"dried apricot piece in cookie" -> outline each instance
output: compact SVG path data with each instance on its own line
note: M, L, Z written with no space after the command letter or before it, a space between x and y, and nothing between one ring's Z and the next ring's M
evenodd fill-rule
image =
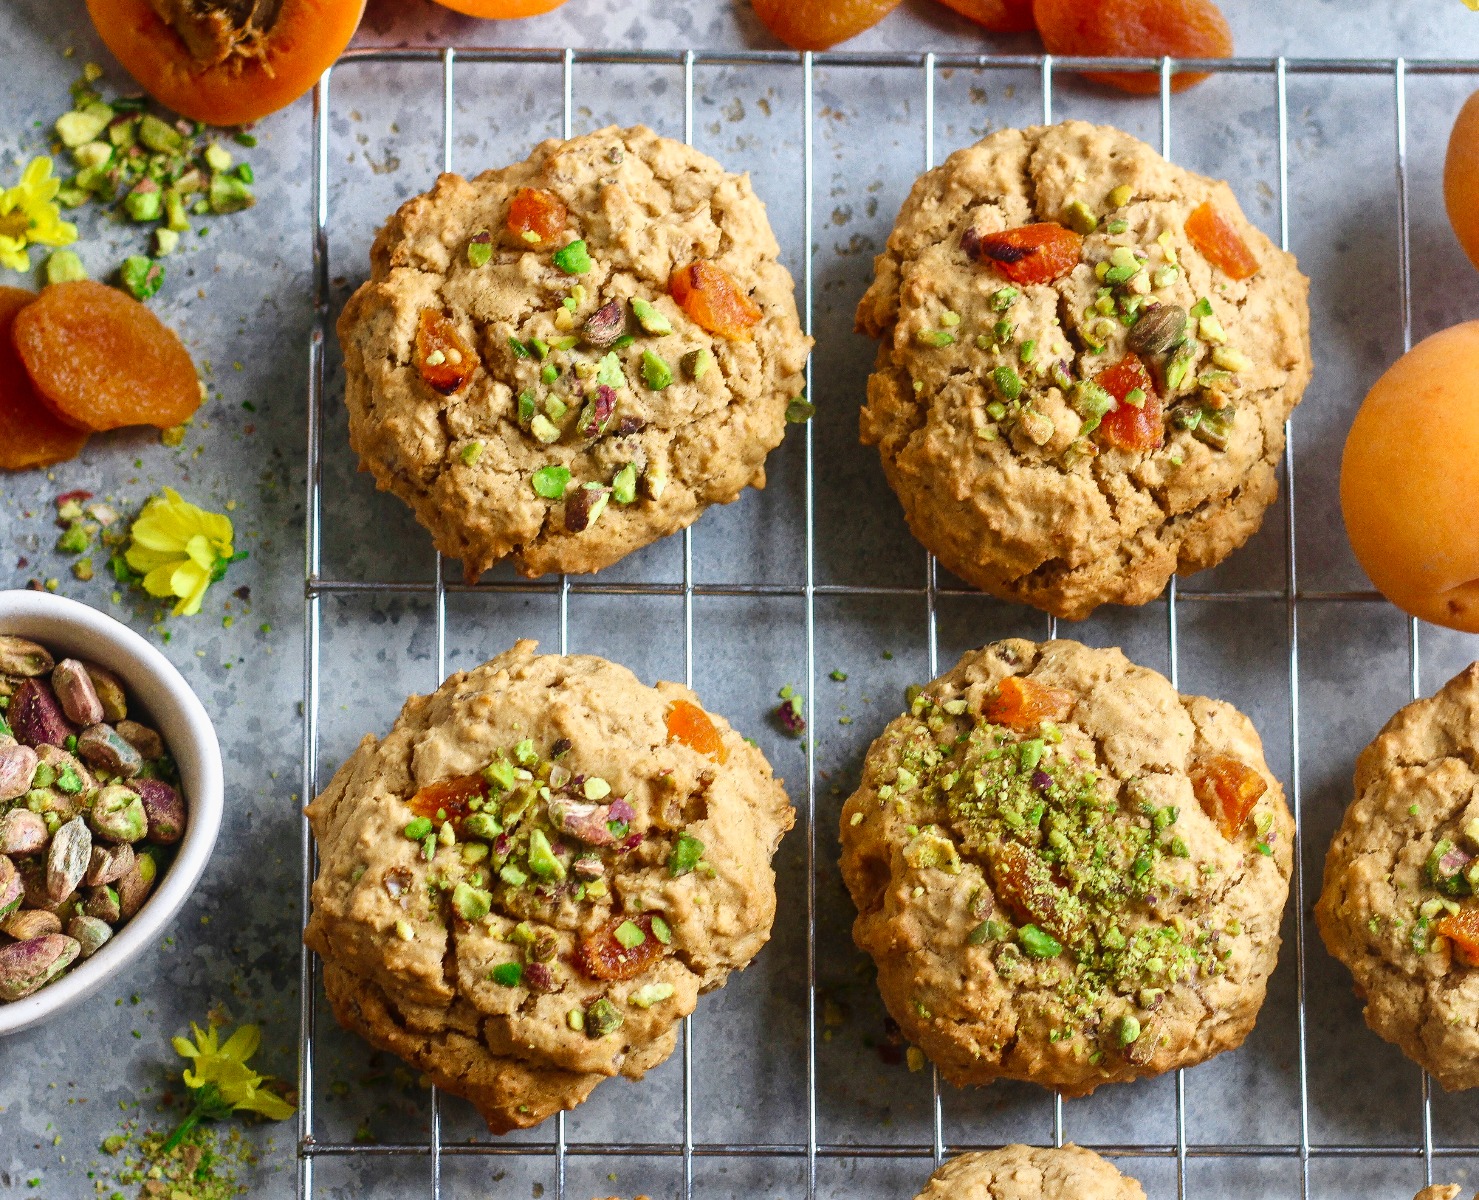
M794 49L821 50L853 37L876 24L898 6L901 0L752 0L754 11L765 26L778 38Z
M52 465L76 457L89 435L63 423L47 407L37 393L12 341L12 329L15 315L35 299L35 293L22 288L0 287L0 469L19 470Z
M568 208L559 196L545 189L523 187L516 192L510 204L506 225L507 231L520 241L531 246L540 246L552 243L564 232L568 222Z
M968 256L978 262L989 263L1016 284L1047 284L1067 275L1080 262L1083 236L1055 222L1041 222L985 234L969 227L962 236L961 245Z
M1046 48L1051 54L1098 57L1135 57L1218 58L1232 55L1233 42L1229 26L1216 4L1207 0L1073 0L1034 0L1033 16ZM1086 72L1088 78L1130 93L1153 94L1159 91L1159 75L1147 72ZM1171 78L1172 91L1183 91L1206 78L1205 73L1181 72Z
M710 262L699 260L672 271L669 282L669 293L691 320L707 331L732 340L749 340L763 313L726 270Z
M1095 375L1093 382L1116 401L1116 406L1103 414L1097 433L1102 442L1121 449L1144 452L1159 448L1164 438L1164 416L1162 403L1149 372L1137 354L1129 353L1119 362Z
M1479 908L1465 908L1454 914L1444 915L1433 924L1435 932L1453 941L1455 954L1468 966L1479 966Z
M199 408L202 392L194 364L179 338L142 304L114 288L90 280L50 284L14 318L13 342L43 400L58 417L76 428L98 432L139 424L167 428L181 424Z
M1034 29L1032 7L1032 0L940 0L948 7L991 32L1006 33L1028 32Z
M727 753L720 734L709 715L700 707L686 700L677 700L669 707L665 720L669 740L679 741L697 752L722 763L726 760Z
M1244 280L1256 274L1260 264L1235 227L1209 202L1204 202L1189 215L1185 223L1185 231L1192 244L1216 267L1235 280Z
M489 788L483 776L475 774L450 778L420 788L411 798L409 806L419 816L434 820L439 826L442 821L450 821L454 829L460 832L463 820L473 812L472 801L485 799Z
M1196 759L1192 764L1189 772L1195 794L1204 811L1218 826L1225 837L1231 839L1236 836L1259 799L1267 789L1267 783L1262 774L1239 759L1229 755L1215 754Z
M1062 942L1071 944L1083 935L1084 925L1083 905L1055 882L1050 868L1038 855L1018 842L1007 841L993 844L987 851L995 893L1019 918L1031 921Z
M577 966L590 978L603 981L620 981L634 979L665 953L665 948L671 941L671 930L659 915L648 913L633 917L617 915L581 940L576 949Z
M461 337L453 322L443 314L430 307L422 310L419 318L415 346L415 365L422 380L435 391L443 395L451 395L463 387L477 365L477 358Z
M1044 684L1030 677L1006 676L998 686L997 694L983 708L983 716L989 722L1007 727L1019 732L1026 732L1037 728L1045 721L1060 721L1066 719L1073 707L1076 699L1072 692Z

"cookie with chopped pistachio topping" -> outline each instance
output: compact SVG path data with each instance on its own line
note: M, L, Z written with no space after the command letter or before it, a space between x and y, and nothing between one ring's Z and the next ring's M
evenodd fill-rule
M968 1153L950 1160L936 1170L916 1200L1145 1200L1145 1193L1137 1181L1125 1175L1097 1154L1069 1143L1059 1148L1041 1148L1012 1144L993 1151Z
M595 571L696 520L704 509L765 485L765 456L780 443L788 420L806 416L803 369L810 344L799 325L792 281L748 176L729 173L707 155L641 127L610 128L572 139L544 141L524 162L474 177L443 174L430 192L403 203L374 240L371 278L352 296L337 325L344 354L351 444L380 487L406 500L444 554L461 559L469 582L506 557L523 575Z
M1284 424L1311 377L1307 283L1294 261L1245 219L1229 187L1169 164L1145 144L1112 128L1067 121L1061 125L999 132L957 152L914 184L857 311L857 329L882 340L861 418L861 440L876 447L912 530L948 569L986 592L1077 620L1102 603L1142 604L1159 594L1174 573L1187 574L1218 563L1256 532L1276 492L1275 470L1284 445Z
M1314 912L1327 949L1350 969L1370 1029L1398 1046L1449 1091L1479 1086L1479 795L1479 663L1455 675L1437 694L1402 707L1357 758L1352 802L1327 853L1323 888Z
M771 856L793 820L793 808L762 754L676 683L645 687L625 668L591 656L538 656L526 640L479 668L454 675L433 695L411 697L386 738L366 737L307 810L320 851L305 942L323 958L325 991L340 1024L409 1062L443 1088L471 1100L494 1133L529 1126L582 1101L603 1078L639 1078L673 1051L678 1024L702 995L748 964L769 938L776 902Z
M1072 641L1008 640L966 654L952 670L930 683L870 747L859 788L843 806L842 874L858 910L854 941L875 960L883 1001L903 1032L958 1086L1014 1077L1080 1096L1100 1086L1193 1064L1240 1045L1253 1026L1277 955L1292 862L1292 819L1251 722L1226 702L1179 694L1165 678L1111 649L1093 649Z

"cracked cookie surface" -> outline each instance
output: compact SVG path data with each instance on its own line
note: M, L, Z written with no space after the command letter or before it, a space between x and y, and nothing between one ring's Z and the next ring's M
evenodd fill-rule
M627 669L591 656L537 656L534 642L522 643L473 671L453 675L434 695L411 697L386 738L367 737L307 810L321 855L305 942L323 958L325 992L341 1024L424 1071L438 1085L471 1101L495 1133L526 1127L581 1102L603 1078L640 1076L672 1053L678 1023L705 993L748 964L769 938L776 902L771 858L794 813L763 755L676 683L645 687Z
M1357 759L1353 800L1327 853L1323 888L1314 912L1327 949L1350 969L1370 1029L1399 1047L1450 1091L1479 1086L1479 901L1474 900L1479 877L1479 663L1460 672L1433 697L1415 701L1398 711Z
M1245 219L1229 187L1169 164L1142 142L1112 128L1067 121L1061 125L999 132L953 154L914 184L856 313L857 329L882 340L860 423L862 441L878 446L884 470L916 537L958 576L992 594L1077 620L1105 602L1140 605L1160 593L1171 576L1214 566L1253 535L1276 494L1275 468L1284 446L1283 425L1311 377L1307 283L1289 256ZM1206 254L1208 212L1219 218L1257 268L1249 278L1234 278ZM1035 275L1024 226L1046 235L1059 226ZM1103 378L1133 354L1145 367L1135 378ZM1224 264L1242 274L1235 253Z
M1017 1144L990 1151L963 1154L944 1163L934 1173L916 1200L1145 1200L1145 1193L1137 1181L1123 1174L1096 1153L1068 1143L1060 1148L1040 1148Z
M1080 1096L1097 1087L1190 1065L1241 1044L1254 1023L1276 960L1291 868L1293 822L1251 722L1226 702L1178 694L1165 678L1110 649L1092 649L1075 642L1008 640L968 653L886 728L867 753L861 785L843 806L842 875L857 907L853 939L875 960L883 1000L904 1033L957 1085L1020 1078Z
M793 288L765 213L748 180L693 149L636 126L541 143L526 161L469 179L443 174L432 190L403 204L374 240L371 278L356 291L339 319L351 444L380 487L407 501L442 553L461 559L469 582L504 557L525 575L599 570L645 544L691 524L708 505L734 501L746 486L764 487L766 455L783 439L788 403L802 394L809 340L799 328ZM675 273L696 262L721 270L759 314L749 329L714 332L668 293ZM417 342L427 312L450 339L453 363Z

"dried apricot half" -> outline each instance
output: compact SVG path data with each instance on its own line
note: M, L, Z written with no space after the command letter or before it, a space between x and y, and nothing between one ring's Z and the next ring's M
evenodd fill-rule
M948 7L991 32L1000 33L1012 33L1027 32L1034 29L1032 0L940 0Z
M1035 729L1047 720L1058 721L1066 719L1077 701L1072 692L1044 684L1030 677L1008 676L1000 682L996 695L983 708L983 717L989 722L1023 732Z
M51 284L16 316L13 334L15 346L43 400L58 417L77 428L99 432L127 426L150 425L165 429L180 424L195 412L201 401L201 389L193 361L178 337L144 305L112 287L91 280Z
M1468 98L1460 110L1450 134L1446 153L1443 181L1445 204L1449 218L1460 244L1472 263L1479 267L1479 91Z
M510 19L527 17L547 13L562 4L566 0L435 0L442 6L467 15L483 18L498 19Z
M751 340L753 327L762 317L762 311L723 268L707 261L699 260L672 272L669 282L669 292L677 303L696 324L708 331L730 339Z
M775 36L793 48L803 50L821 50L856 36L879 22L899 5L900 0L751 0L756 15Z
M12 340L12 330L16 315L37 297L27 289L0 287L0 469L17 470L52 465L75 457L88 439L88 435L62 423L46 406L36 391Z
M87 0L88 11L102 40L134 78L163 105L187 117L215 125L246 124L284 107L308 91L347 46L362 16L366 0L282 0L276 3L242 3L237 0Z
M639 975L664 954L671 934L657 913L645 913L634 917L615 916L583 938L576 947L576 963L585 975L593 979L605 981L629 980Z
M1221 58L1233 54L1233 38L1225 18L1213 0L1077 0L1033 0L1033 16L1046 48L1052 54L1097 57L1132 57ZM1159 75L1146 72L1087 72L1089 79L1132 93L1153 94L1160 90ZM1184 90L1207 78L1204 73L1180 72L1171 78L1172 91Z
M1094 375L1094 382L1117 401L1116 407L1104 414L1098 429L1098 436L1103 443L1123 449L1144 452L1160 448L1164 437L1164 421L1163 406L1148 370L1137 354L1129 353L1119 362Z

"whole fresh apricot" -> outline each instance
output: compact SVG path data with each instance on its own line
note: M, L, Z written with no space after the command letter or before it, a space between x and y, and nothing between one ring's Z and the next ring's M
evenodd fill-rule
M1479 632L1479 527L1473 514L1479 491L1479 322L1467 322L1430 336L1398 360L1372 387L1355 418L1345 444L1340 479L1341 504L1348 536L1356 557L1377 588L1397 606L1415 617L1466 632Z
M1461 108L1450 135L1444 168L1444 196L1449 219L1460 243L1472 263L1479 267L1479 92L1475 92Z

